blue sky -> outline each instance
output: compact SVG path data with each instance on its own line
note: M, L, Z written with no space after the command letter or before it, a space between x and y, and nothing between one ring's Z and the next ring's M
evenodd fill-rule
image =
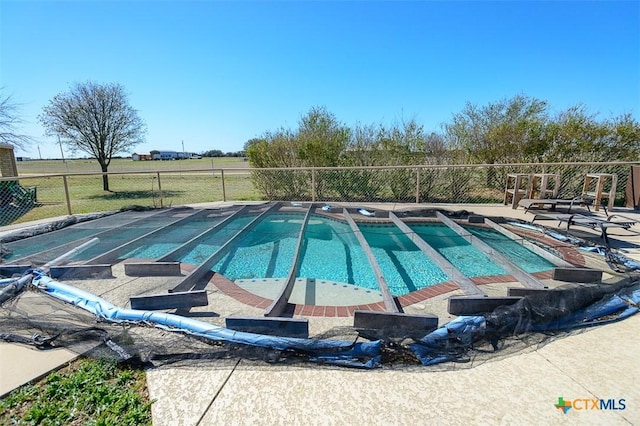
M43 158L61 156L55 138L46 137L36 118L51 98L78 81L119 82L128 91L130 102L147 125L146 143L133 149L140 152L156 149L182 150L197 152L212 149L239 151L247 140L279 127L296 128L299 118L313 106L324 106L346 125L380 123L389 124L414 116L429 131L437 131L469 102L480 105L520 94L547 100L556 112L581 102L602 119L629 112L640 120L640 1L472 1L386 1L232 2L212 1L0 1L0 85L22 106L23 132L37 139L34 147L19 154L38 158L38 145Z

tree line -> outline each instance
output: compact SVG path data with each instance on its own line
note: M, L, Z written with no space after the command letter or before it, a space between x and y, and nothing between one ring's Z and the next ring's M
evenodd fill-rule
M548 102L523 95L519 95L484 105L477 105L469 102L437 131L429 131L414 118L397 122L390 125L358 123L350 128L324 107L313 107L300 118L297 129L281 129L266 132L260 137L249 140L244 146L251 165L258 167L315 167L447 164L497 164L516 163L633 161L640 160L640 124L629 112L602 120L581 103L554 114Z
M438 165L488 164L483 173L484 186L489 192L503 188L508 169L496 165L513 163L638 161L640 156L640 123L629 113L602 120L583 105L577 105L554 114L548 102L522 95L483 105L468 103L437 131L429 131L414 118L386 125L382 123L346 125L323 106L313 107L300 118L297 129L280 128L246 142L245 147L251 166L258 168ZM315 179L307 172L253 171L253 184L269 199L295 199L312 197L311 192L319 199L332 198L347 200L410 200L416 197L416 182L420 181L419 198L433 201L460 200L469 195L468 189L473 177L469 168L422 169L417 173L408 167L379 172L372 170L325 170L316 173Z
M580 104L554 114L548 102L522 95L482 105L468 103L437 131L429 131L414 118L387 125L380 123L347 126L325 107L313 107L300 118L297 129L281 129L265 132L262 136L247 141L243 151L224 154L218 150L208 150L204 156L234 156L246 154L252 166L260 168L411 165L430 164L484 164L554 162L637 161L640 156L640 125L630 112L602 120ZM111 159L145 140L146 124L130 104L124 88L121 84L86 82L73 84L68 91L59 93L49 101L38 118L48 136L54 136L71 150L84 152L97 160L103 172L107 172ZM0 95L0 142L24 148L31 140L15 131L20 121L16 105L8 96ZM109 191L108 175L103 175L103 190Z

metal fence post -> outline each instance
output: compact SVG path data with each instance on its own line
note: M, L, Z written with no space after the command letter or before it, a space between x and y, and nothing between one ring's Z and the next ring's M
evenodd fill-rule
M227 200L226 195L225 178L224 173L224 169L221 169L222 188L223 201L226 202Z
M63 183L65 194L68 215L72 215L72 211L71 207L69 190L68 186L67 177L66 175L63 175Z
M163 207L163 194L162 189L160 176L160 172L158 170L157 174L158 186L160 205L160 207Z
M420 168L416 168L416 203L419 203L420 201Z
M316 200L316 172L315 168L312 168L311 171L311 183L312 189L311 187L312 202L315 202Z

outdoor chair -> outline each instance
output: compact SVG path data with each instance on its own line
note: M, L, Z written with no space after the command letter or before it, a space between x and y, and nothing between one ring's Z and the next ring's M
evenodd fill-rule
M571 199L536 199L528 198L519 200L518 206L525 208L525 213L529 211L531 208L542 209L546 206L554 212L558 206L568 206L567 213L570 213L572 208L575 206L585 206L589 212L591 212L590 207L594 202L594 197L582 196L578 196ZM606 206L603 206L606 215L607 213Z
M566 226L565 233L567 233L572 226L578 226L601 231L601 237L606 246L610 246L607 233L609 229L614 228L629 230L632 225L640 223L639 221L618 214L610 215L606 220L579 214L564 214L542 213L537 213L531 221L532 225L536 220L559 220L558 227L564 223ZM611 219L618 218L615 220Z

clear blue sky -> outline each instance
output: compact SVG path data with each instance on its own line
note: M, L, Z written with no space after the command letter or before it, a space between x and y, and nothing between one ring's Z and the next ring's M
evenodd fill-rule
M556 112L581 102L602 119L628 112L640 119L640 1L473 1L304 2L134 1L0 1L0 84L21 106L25 124L22 131L36 138L43 158L61 156L56 140L45 135L36 117L53 96L69 89L70 84L86 81L121 83L129 94L130 102L148 126L147 142L133 150L143 152L153 149L182 150L197 152L212 149L239 151L247 140L279 127L296 128L299 118L313 106L325 106L345 125L380 123L388 124L413 116L430 131L436 131L468 102L481 105L521 93L548 101ZM37 145L19 154L38 158Z

